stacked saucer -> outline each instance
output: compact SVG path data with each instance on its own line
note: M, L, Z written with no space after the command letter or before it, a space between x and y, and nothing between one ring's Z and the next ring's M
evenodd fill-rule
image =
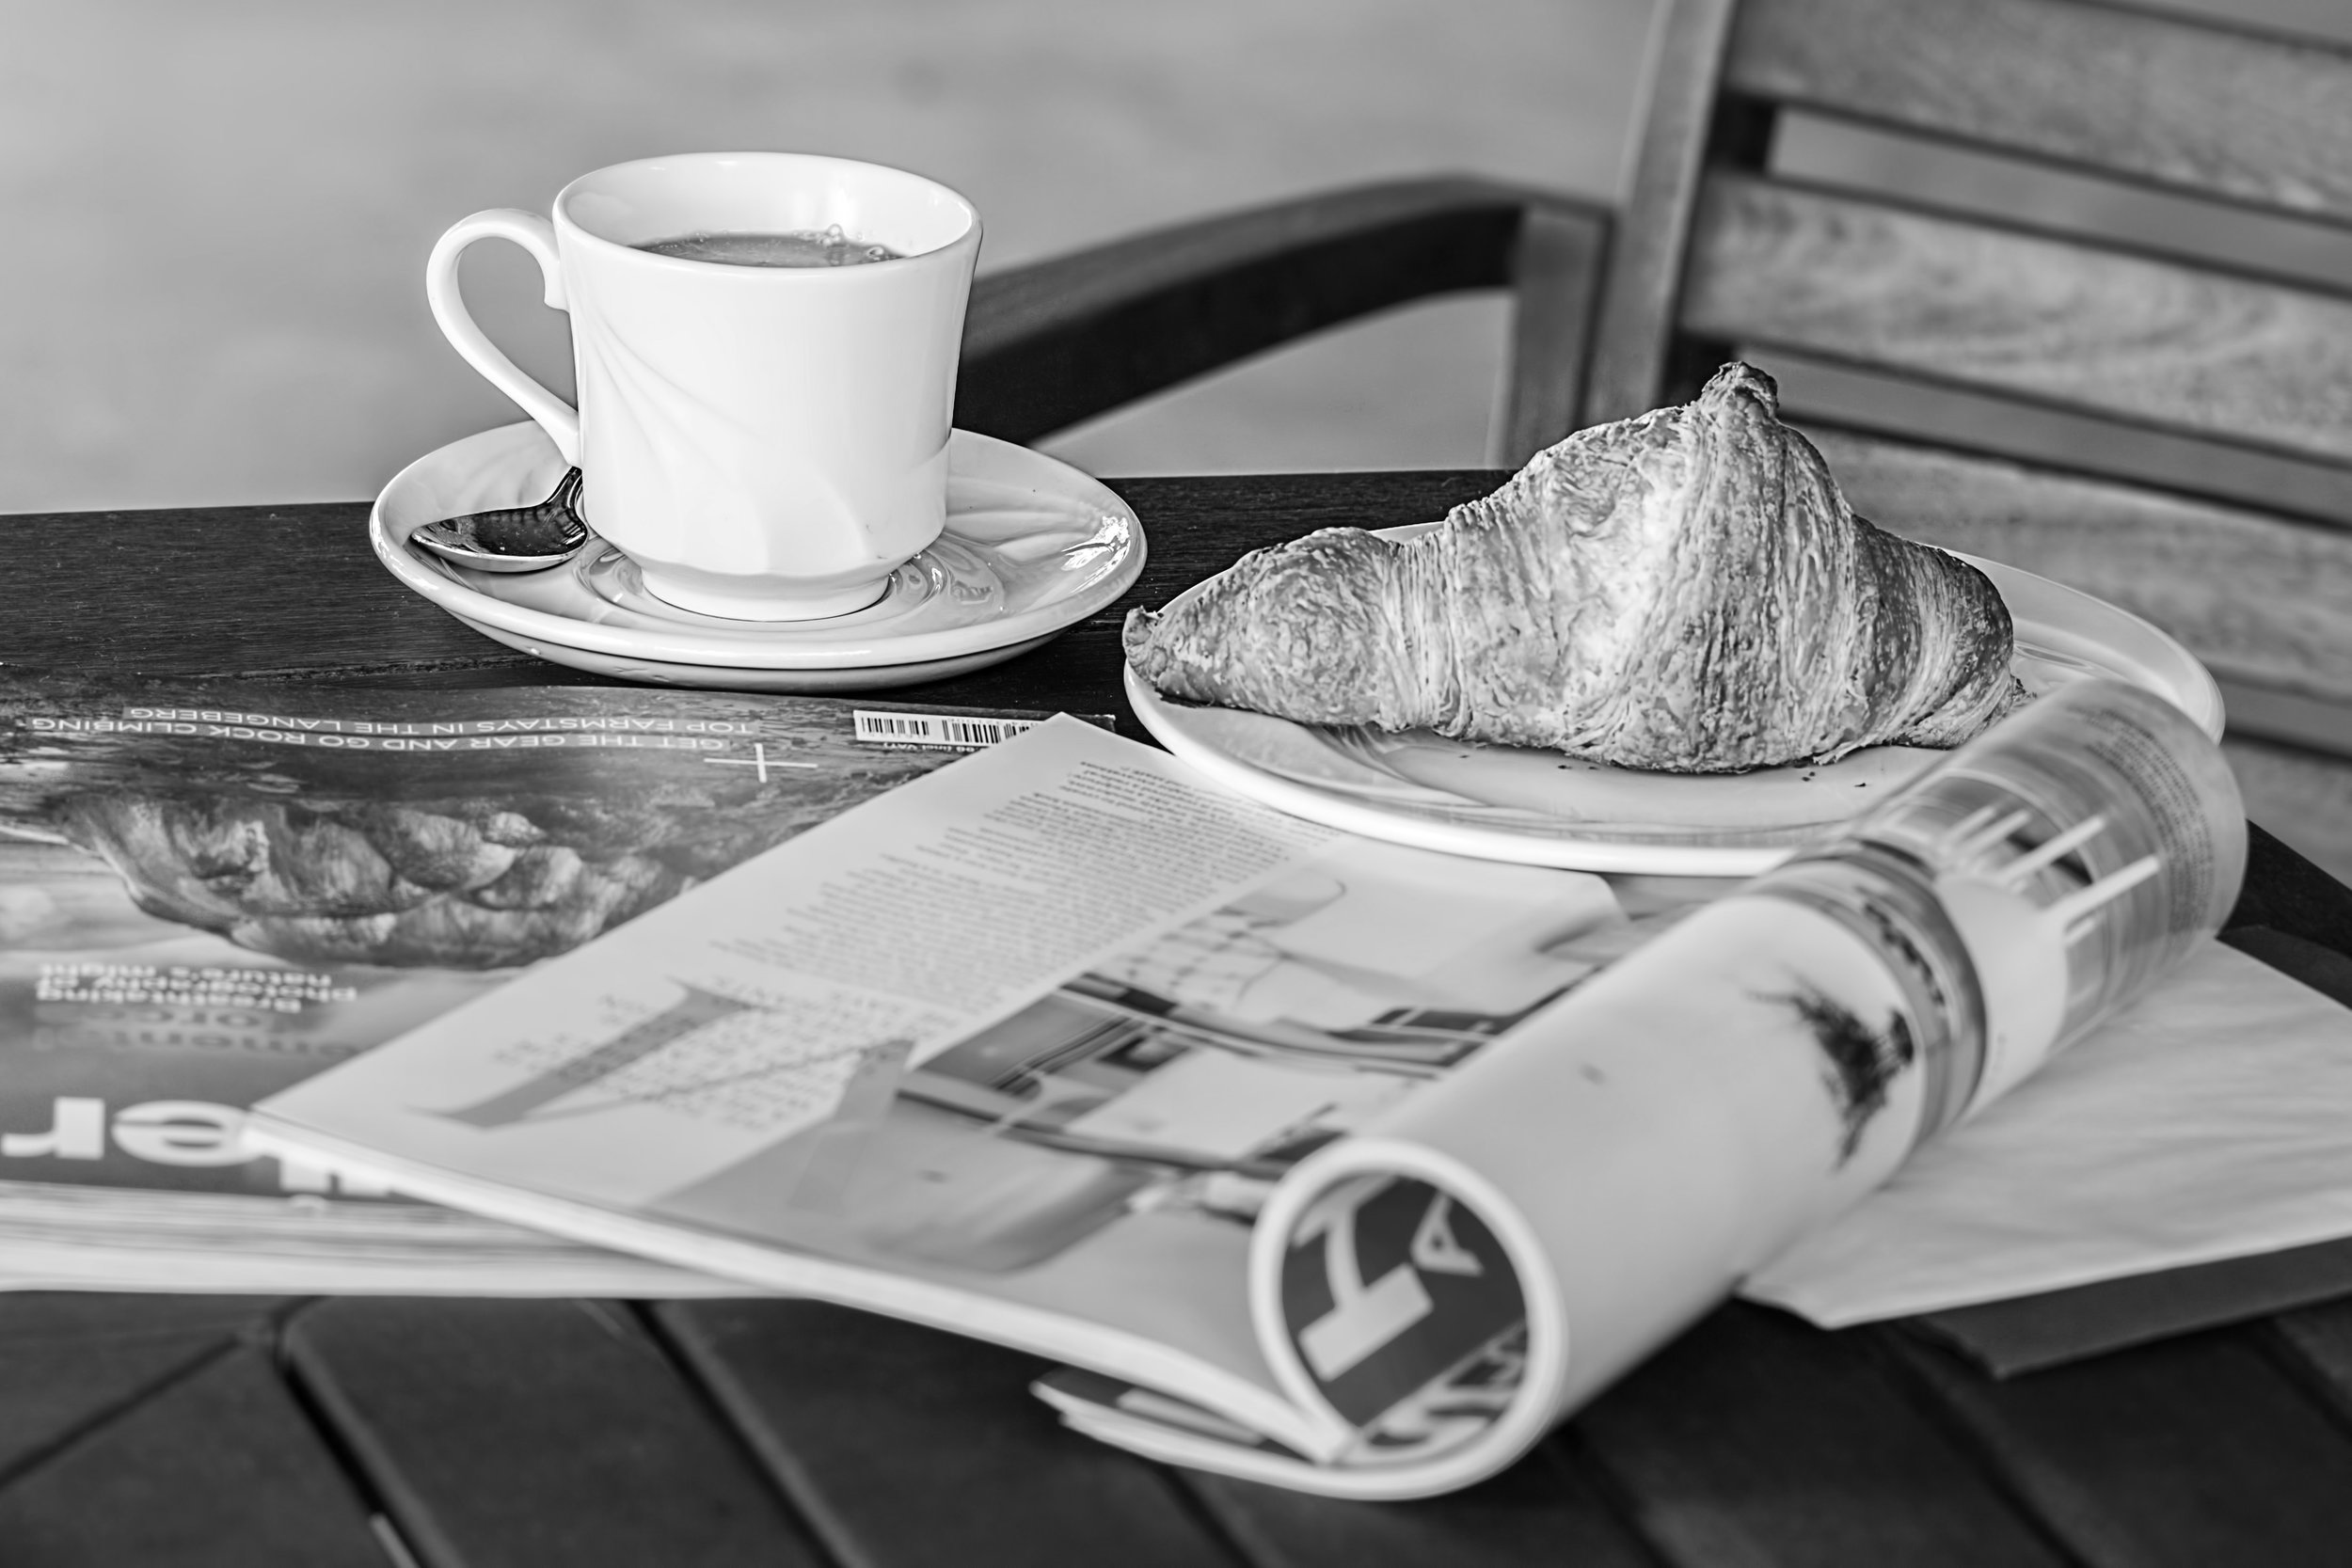
M1123 501L1089 475L1025 448L960 430L949 440L946 527L932 545L897 570L880 601L854 612L818 621L770 623L729 620L675 608L645 592L633 562L598 538L563 565L536 573L491 573L455 564L409 542L427 522L543 501L564 474L566 463L535 424L524 422L482 433L434 451L399 472L375 501L370 537L378 557L402 582L486 636L538 657L630 681L788 693L874 689L945 678L1010 658L1115 601L1136 580L1146 557L1141 524Z

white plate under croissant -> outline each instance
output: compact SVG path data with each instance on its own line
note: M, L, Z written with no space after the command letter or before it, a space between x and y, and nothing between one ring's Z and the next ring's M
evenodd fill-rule
M1733 876L1763 869L1809 835L1851 817L2051 686L2094 673L2147 686L2220 735L2219 691L2186 650L2135 616L2044 579L1900 538L1855 515L1818 449L1779 419L1776 386L1752 365L1724 366L1691 403L1578 431L1545 450L1493 493L1454 507L1441 522L1376 531L1335 527L1248 556L1157 611L1132 611L1123 630L1130 693L1141 719L1173 752L1272 804L1369 834L1449 851L1587 869Z
M1303 817L1391 842L1495 860L1594 871L1742 877L1769 868L1807 837L1855 815L1947 753L1900 745L1866 748L1834 762L1725 774L1674 774L1615 768L1541 751L1450 739L1423 729L1392 734L1363 726L1325 727L1232 709L1184 704L1159 695L1129 667L1125 687L1140 721L1171 752L1243 794ZM2017 641L2012 669L2036 695L2076 678L2105 674L2167 696L2217 739L2224 724L2220 693L2207 670L2177 641L2143 619L2086 594L2011 567L1963 555L1993 580L2011 613ZM1406 538L1438 524L1381 531L1385 537Z

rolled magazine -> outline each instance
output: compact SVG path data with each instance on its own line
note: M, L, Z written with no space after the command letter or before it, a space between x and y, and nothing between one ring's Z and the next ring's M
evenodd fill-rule
M1644 910L1628 883L1372 844L1208 788L1169 757L1061 721L882 796L458 1011L262 1105L261 1145L456 1206L776 1289L872 1307L1059 1358L1038 1390L1078 1430L1159 1458L1331 1495L1395 1498L1445 1491L1492 1473L1805 1231L1878 1186L1923 1140L1980 1108L2151 985L2224 920L2243 873L2246 831L2234 783L2213 742L2159 697L2090 680L2044 697L1816 847L1708 904Z
M1843 832L1688 918L1495 1046L1475 1067L1295 1167L1268 1204L1253 1239L1252 1315L1285 1392L1356 1432L1342 1466L1362 1466L1365 1496L1443 1489L1489 1472L1732 1291L1743 1275L1884 1180L1923 1140L1981 1108L2149 987L2225 921L2243 878L2247 842L2239 793L2218 749L2172 705L2135 687L2090 681L2064 688L1954 754Z

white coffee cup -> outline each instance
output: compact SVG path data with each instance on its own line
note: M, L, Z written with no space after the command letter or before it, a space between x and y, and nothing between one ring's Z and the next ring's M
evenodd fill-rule
M847 613L879 598L894 569L930 544L945 525L946 457L964 311L982 229L974 206L947 187L900 170L827 156L753 152L673 155L617 165L580 177L558 193L550 219L512 208L475 213L447 230L427 262L427 296L436 319L460 356L534 419L583 477L582 518L638 564L649 593L682 609L743 620L805 619ZM522 372L477 326L460 298L457 260L470 243L495 235L519 244L540 262L547 304L569 312L578 376L578 410ZM681 259L632 247L698 233L823 231L835 225L849 237L899 253L898 259L839 266L770 267Z

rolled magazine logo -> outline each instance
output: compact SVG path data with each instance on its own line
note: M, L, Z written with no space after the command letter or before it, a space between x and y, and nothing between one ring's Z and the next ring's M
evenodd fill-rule
M1501 1417L1520 1386L1525 1369L1526 1306L1520 1283L1501 1243L1474 1213L1432 1183L1407 1178L1371 1174L1337 1183L1310 1203L1288 1238L1280 1267L1280 1307L1289 1340L1310 1379L1331 1409L1359 1430L1371 1452L1401 1459L1454 1447L1483 1432Z

